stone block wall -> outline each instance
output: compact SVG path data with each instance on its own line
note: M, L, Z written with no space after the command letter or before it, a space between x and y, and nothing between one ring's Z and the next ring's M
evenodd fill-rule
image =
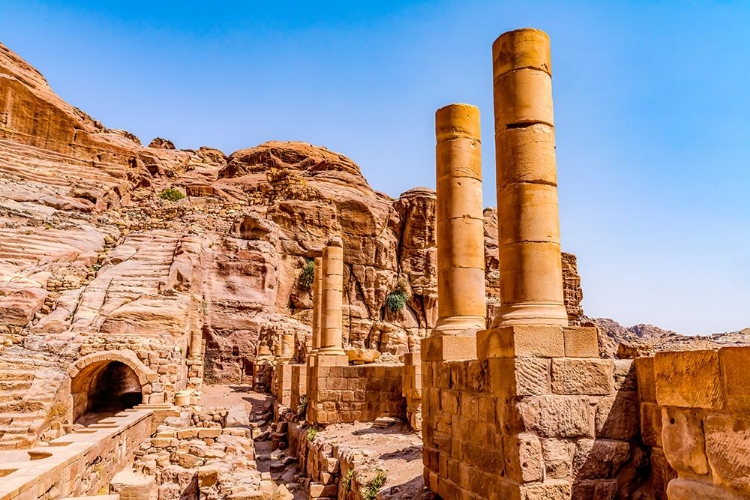
M403 365L372 364L374 365L314 366L310 367L308 387L308 419L309 423L326 424L360 421L371 421L383 416L405 418L405 403L402 396L402 385Z
M718 350L713 350L657 353L653 359L638 360L639 376L648 377L648 366L653 366L654 393L641 394L643 414L647 414L644 438L661 445L668 464L675 470L678 477L669 481L667 492L668 500L684 500L700 498L712 498L726 500L737 500L750 497L750 380L747 370L750 365L750 347L725 347ZM661 426L661 440L653 436Z
M307 372L308 368L307 365L301 364L297 365L291 365L291 378L290 401L290 408L295 414L299 413L301 409L300 406L301 396L307 395Z
M426 484L443 498L489 499L563 498L628 498L640 485L640 469L648 466L638 436L636 382L630 364L597 358L597 330L588 328L538 327L507 327L479 332L477 340L479 359L446 361L429 353L449 352L445 347L437 349L430 344L446 342L439 338L424 339L422 344L424 471Z
M662 407L658 404L656 396L656 383L654 369L654 357L643 357L634 360L638 384L640 436L645 447L650 448L650 470L649 486L654 499L667 499L667 489L669 482L678 476L669 463L664 452L662 434Z
M422 375L421 356L419 351L414 353L408 353L404 355L404 369L402 391L406 404L406 418L413 430L421 430L422 426Z
M130 410L108 418L84 430L68 434L51 442L49 446L33 449L29 453L37 453L36 460L5 464L12 472L4 476L0 489L0 500L36 500L42 498L56 499L71 496L95 495L108 491L110 481L115 474L132 461L141 443L149 436L152 423L152 412L148 410Z
M197 375L196 369L202 371L202 366L188 366L187 354L187 337L174 338L116 335L98 335L87 337L80 350L81 357L91 354L100 353L106 357L107 352L116 351L133 351L142 363L158 374L158 379L152 382L149 387L143 387L144 402L151 403L172 402L176 392L185 389L190 384L196 388L200 388L202 379ZM165 393L159 396L159 400L149 400L151 393ZM191 370L196 377L189 378Z
M281 405L290 406L292 393L292 369L293 365L289 364L278 364L275 368L275 377L276 379L274 389L274 394L276 398L276 402Z

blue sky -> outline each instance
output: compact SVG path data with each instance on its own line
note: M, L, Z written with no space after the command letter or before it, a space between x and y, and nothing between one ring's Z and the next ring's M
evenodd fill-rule
M228 153L269 140L301 140L342 152L357 162L373 187L395 197L414 186L434 186L434 111L447 103L466 102L480 106L482 113L486 205L495 205L490 44L501 32L529 25L549 32L552 43L563 249L577 254L585 292L584 307L588 315L611 317L627 325L644 322L694 335L750 327L750 2L631 1L404 1L313 2L83 1L3 0L0 4L0 40L43 72L57 93L112 128L126 128L146 143L156 136L168 137L180 147L214 146Z

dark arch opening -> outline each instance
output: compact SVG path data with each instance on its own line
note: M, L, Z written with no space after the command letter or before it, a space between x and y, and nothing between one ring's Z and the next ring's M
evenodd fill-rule
M119 361L111 361L89 366L78 375L73 384L74 412L74 421L79 424L90 425L124 410L136 406L142 402L142 388L137 373L126 364Z

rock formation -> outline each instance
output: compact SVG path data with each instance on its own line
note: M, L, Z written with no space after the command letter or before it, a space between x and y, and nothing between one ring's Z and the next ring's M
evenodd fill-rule
M40 339L66 346L58 352L72 360L78 356L85 337L129 334L188 335L205 341L205 378L210 381L241 381L246 376L261 345L273 350L283 333L296 335L299 350L310 349L311 292L297 283L302 268L332 236L342 237L345 258L344 281L343 341L346 347L368 348L397 355L414 350L438 320L434 189L415 188L394 199L372 190L354 162L340 154L299 142L270 142L226 156L216 149L179 150L168 140L156 138L145 148L133 134L108 128L58 97L38 71L0 44L0 313L4 319L0 328L7 344L32 346ZM490 208L484 210L486 278L489 311L498 306L497 210ZM580 287L573 260L567 255L568 313L580 316ZM403 309L393 312L385 306L386 296L402 282L409 299ZM169 187L187 196L175 202L159 197Z

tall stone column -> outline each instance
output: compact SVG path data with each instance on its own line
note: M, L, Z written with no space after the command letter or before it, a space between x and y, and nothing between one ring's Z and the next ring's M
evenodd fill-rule
M466 104L452 104L438 110L435 116L436 138L437 210L438 290L438 318L432 336L446 335L471 334L486 327L484 228L482 194L480 116L478 107Z
M312 354L318 353L321 343L321 327L322 305L323 260L323 257L315 257L314 262L313 299L312 337Z
M322 258L323 263L321 324L321 340L318 352L319 360L324 356L342 356L347 359L343 347L342 335L343 269L343 245L340 238L332 238L324 250Z
M533 325L568 325L568 320L564 304L559 224L555 148L555 136L552 101L550 45L547 33L533 29L521 29L503 34L492 44L493 60L497 189L499 224L499 247L501 306L492 326Z

